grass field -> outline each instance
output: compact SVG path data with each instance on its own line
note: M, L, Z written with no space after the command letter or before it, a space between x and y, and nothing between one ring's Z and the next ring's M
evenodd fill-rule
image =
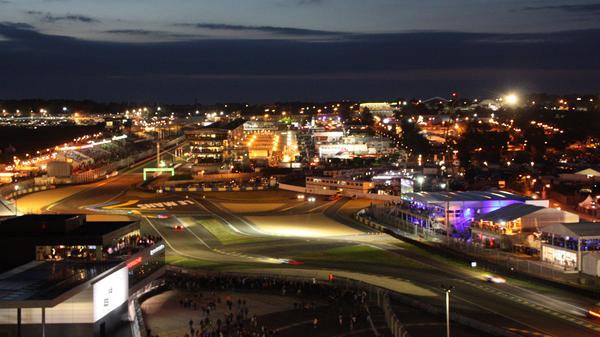
M285 215L263 216L247 216L245 217L263 231L275 236L286 237L320 238L336 236L340 236L361 234L361 232L338 222L322 214L317 214L310 213L306 214Z
M224 245L230 245L248 243L259 242L267 240L269 238L261 237L249 236L241 234L236 232L226 224L221 221L221 220L213 218L203 218L201 219L194 219L194 221L205 228L209 232L214 236Z
M170 265L178 267L195 269L193 268L203 268L212 267L218 265L214 262L205 260L193 259L185 257L180 256L175 254L168 254L165 258L165 262Z
M348 246L340 247L329 249L324 251L307 253L297 257L297 260L306 262L315 261L332 263L331 262L363 264L398 267L424 269L428 269L429 267L421 263L384 250L379 249L364 245L352 245Z

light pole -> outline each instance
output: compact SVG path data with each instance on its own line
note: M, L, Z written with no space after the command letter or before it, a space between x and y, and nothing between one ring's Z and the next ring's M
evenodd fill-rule
M454 288L454 286L449 286L441 285L442 290L445 292L446 310L446 337L450 337L450 314L449 307L450 293Z
M18 216L17 199L17 193L20 187L18 186L20 185L15 185L14 188L15 192L14 201L15 212L15 216Z

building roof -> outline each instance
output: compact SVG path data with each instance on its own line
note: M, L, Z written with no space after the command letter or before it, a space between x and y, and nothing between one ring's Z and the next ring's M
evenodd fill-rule
M490 191L467 191L445 192L426 192L408 193L403 195L403 199L406 199L418 201L426 203L468 201L480 201L503 200L508 200L523 201L532 200L531 198L524 196L504 191L496 190Z
M45 214L43 215L24 215L0 220L0 235L5 238L10 237L38 237L42 238L49 237L101 237L114 232L121 232L122 229L129 229L137 223L137 221L87 221L85 215L73 214L67 214L53 215Z
M243 125L246 121L243 119L236 119L231 121L225 122L221 121L213 123L207 126L205 128L216 129L233 130Z
M516 203L498 209L489 213L481 215L477 217L478 219L496 222L511 221L532 213L545 209L549 211L553 211L560 212L560 210L538 206L520 203Z
M0 308L25 307L52 307L72 296L79 291L79 287L88 285L92 282L100 279L113 272L115 267L124 264L120 261L109 261L102 263L68 262L67 261L55 262L34 261L4 273L0 275Z
M575 238L588 239L600 239L600 223L594 222L582 222L578 223L565 223L549 225L543 228L543 233L553 234L558 236Z

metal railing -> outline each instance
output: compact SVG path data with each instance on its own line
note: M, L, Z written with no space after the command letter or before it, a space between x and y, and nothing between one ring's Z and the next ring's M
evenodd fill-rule
M343 287L355 290L365 291L368 300L376 304L384 312L386 323L394 337L410 337L408 333L393 311L389 298L389 291L383 288L358 280L342 277L336 277L333 282L320 280L316 277L293 275L277 275L266 273L245 273L239 272L213 273L205 271L192 270L180 267L168 266L168 271L178 274L192 277L196 276L223 275L236 276L242 278L264 278L310 282L328 283L334 286ZM376 331L373 332L378 335Z
M400 218L386 213L381 209L375 208L371 213L372 219L359 216L358 220L368 225L370 223L375 227L384 228L391 232L403 237L441 248L450 249L466 257L470 257L475 261L485 261L489 263L483 266L492 270L502 269L509 272L517 272L538 278L596 292L600 292L600 278L576 272L571 268L564 269L564 266L554 265L547 262L516 257L514 254L493 248L486 248L481 245L459 239L450 238L430 228L426 228L407 222Z
M408 337L410 336L408 332L402 323L398 318L393 310L390 302L389 293L381 289L377 289L377 303L380 308L384 311L385 320L394 337Z

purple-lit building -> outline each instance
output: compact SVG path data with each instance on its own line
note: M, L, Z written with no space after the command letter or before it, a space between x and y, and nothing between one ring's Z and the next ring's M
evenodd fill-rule
M476 216L494 211L505 206L517 203L521 203L547 207L549 203L545 200L537 200L524 196L500 190L490 191L468 191L446 192L424 192L403 194L402 198L404 202L396 214L405 220L425 227L429 226L434 229L447 230L447 222L453 230L465 233Z

